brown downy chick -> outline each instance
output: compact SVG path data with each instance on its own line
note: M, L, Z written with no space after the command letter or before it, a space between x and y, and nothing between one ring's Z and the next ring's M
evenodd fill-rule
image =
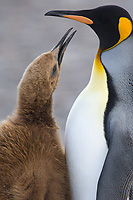
M70 199L69 188L69 183L66 164L65 161L65 156L58 137L57 126L52 115L52 95L57 85L60 72L60 67L64 52L68 44L75 33L74 31L65 42L65 40L71 30L70 28L57 45L49 52L41 55L34 60L27 68L22 78L18 87L18 100L16 109L12 116L6 120L1 122L0 127L0 200L61 200Z

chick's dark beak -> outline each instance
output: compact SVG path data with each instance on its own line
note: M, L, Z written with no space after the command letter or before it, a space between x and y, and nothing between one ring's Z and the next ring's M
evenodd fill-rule
M52 52L57 50L58 48L58 63L60 67L63 57L63 56L67 47L69 43L75 34L77 32L75 31L67 38L68 35L73 28L70 28L64 35L58 43L52 50Z

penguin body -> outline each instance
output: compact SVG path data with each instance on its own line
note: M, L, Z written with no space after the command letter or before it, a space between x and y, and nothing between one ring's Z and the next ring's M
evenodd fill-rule
M90 26L95 32L99 38L100 43L98 52L95 58L90 81L87 87L80 95L74 104L68 118L66 128L66 150L67 162L69 170L72 192L72 200L87 199L108 200L121 200L119 199L127 200L133 181L133 98L133 58L132 54L133 46L133 23L131 17L127 11L120 7L111 5L112 6L103 6L90 10L68 11L69 10L51 11L45 14L51 16L63 17L84 23ZM75 183L76 177L79 177L79 184ZM94 157L92 161L93 152L91 147L94 147ZM95 187L91 188L91 183L95 183ZM96 159L98 167L94 164ZM80 152L82 154L79 159ZM75 164L73 161L75 156ZM93 172L89 170L93 168ZM129 198L133 198L131 194ZM98 152L96 157L95 152ZM99 147L101 143L102 148Z
M74 31L65 42L65 40L71 30L70 28L59 42L50 52L42 54L31 63L26 70L18 86L18 99L16 108L12 116L9 117L0 123L0 199L3 200L45 200L58 200L56 199L63 200L70 199L69 184L68 176L64 153L59 139L58 128L52 114L52 95L57 85L59 77L61 62L66 48L75 33Z

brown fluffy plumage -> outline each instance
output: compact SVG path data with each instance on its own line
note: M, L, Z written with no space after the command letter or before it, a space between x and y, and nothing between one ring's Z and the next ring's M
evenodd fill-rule
M59 139L57 130L58 128L52 116L52 95L57 85L60 72L60 67L58 63L59 48L58 48L42 55L35 59L27 68L22 78L18 87L18 99L16 109L12 116L1 122L0 127L0 200L61 200L70 199L69 192L69 184L65 157Z

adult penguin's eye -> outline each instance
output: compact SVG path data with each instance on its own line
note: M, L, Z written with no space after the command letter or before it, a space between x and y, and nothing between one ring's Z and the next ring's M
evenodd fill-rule
M55 76L57 72L57 65L54 65L53 69L52 67L52 76Z

